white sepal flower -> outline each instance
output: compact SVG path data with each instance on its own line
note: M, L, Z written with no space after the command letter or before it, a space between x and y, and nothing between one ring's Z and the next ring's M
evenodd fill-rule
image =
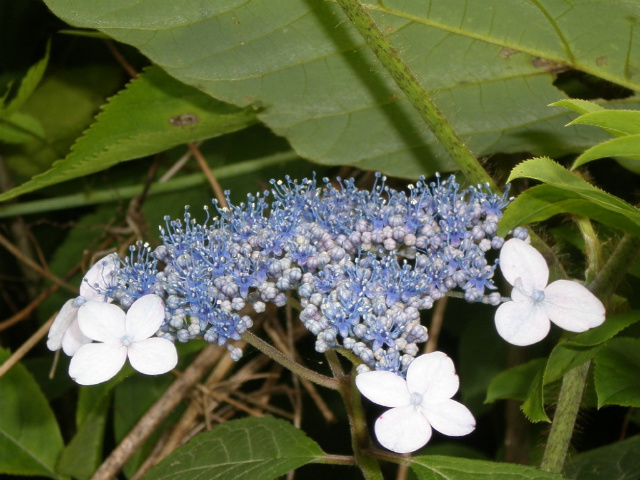
M110 302L114 300L101 294L97 290L105 290L111 283L114 270L118 269L119 259L116 253L112 253L99 260L91 267L83 278L79 290L80 298L68 300L63 306L52 324L48 334L47 347L53 351L62 348L66 355L73 356L81 346L91 342L89 338L82 333L77 323L78 301L97 301Z
M86 336L101 343L90 343L80 347L71 360L68 373L78 383L84 385L93 385L109 380L121 369L128 357L132 367L143 374L156 375L168 372L177 365L177 352L174 344L169 340L152 336L158 331L164 320L164 303L158 295L148 294L135 301L126 313L115 305L102 302L88 301L78 309L78 323L81 330Z
M574 281L559 280L547 285L549 273L548 267L542 255L533 247L520 239L510 239L503 245L500 255L500 268L506 280L514 286L511 296L512 300L501 305L496 311L495 322L498 333L508 342L520 346L530 345L543 339L549 333L551 321L567 331L582 332L602 324L605 318L605 309L602 303L585 287Z
M392 372L386 371L372 371L359 374L355 380L357 387L362 394L375 403L392 408L377 419L375 425L376 437L382 446L397 453L408 453L419 449L428 442L432 434L432 428L446 435L453 436L461 436L471 433L475 428L475 419L469 410L463 405L450 398L458 391L459 383L452 360L443 352L433 352L416 358L410 365L407 371L406 380Z

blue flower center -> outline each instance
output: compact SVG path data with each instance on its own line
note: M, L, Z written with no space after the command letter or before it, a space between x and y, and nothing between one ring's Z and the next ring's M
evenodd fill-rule
M421 404L423 400L423 396L421 393L413 392L410 396L410 404L416 406L422 405Z
M127 335L126 335L122 337L121 340L122 345L126 347L130 346L133 342L133 338L131 336Z
M545 298L545 296L544 291L540 290L535 290L532 294L531 298L535 301L533 302L542 302Z

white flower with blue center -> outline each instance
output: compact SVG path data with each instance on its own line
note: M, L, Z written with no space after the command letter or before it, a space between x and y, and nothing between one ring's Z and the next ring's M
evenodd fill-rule
M53 351L62 348L66 355L73 356L81 346L91 342L90 338L83 334L78 326L77 317L79 306L86 301L94 301L111 302L112 298L107 297L101 292L107 289L113 281L113 277L119 265L119 258L116 253L111 253L98 261L88 270L81 283L79 291L79 297L66 301L52 324L48 334L47 347Z
M133 368L142 373L149 375L163 374L174 368L177 363L177 352L174 344L169 340L153 336L163 323L165 315L164 304L161 298L154 294L148 294L135 301L126 313L119 307L109 303L88 301L78 309L78 325L83 334L100 343L88 343L79 348L71 360L68 373L78 383L84 385L93 385L107 381L117 374L128 358Z
M508 342L520 346L530 345L544 339L549 332L551 321L567 331L582 332L600 325L605 321L605 309L602 303L584 286L574 281L559 280L547 285L549 273L548 267L542 255L533 247L520 239L510 239L503 245L500 255L500 268L506 280L514 287L511 294L511 300L501 305L496 311L495 322L498 333Z
M407 370L406 380L391 371L372 371L359 374L355 379L358 390L367 398L377 404L392 408L380 416L375 422L375 433L378 440L384 447L397 453L408 453L419 449L428 442L434 429L447 436L460 436L470 434L475 428L475 419L469 410L463 405L451 399L459 387L459 380L452 360L443 352L434 352L416 357Z

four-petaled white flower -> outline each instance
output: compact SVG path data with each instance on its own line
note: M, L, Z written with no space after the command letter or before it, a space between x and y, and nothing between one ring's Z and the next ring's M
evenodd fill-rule
M87 301L97 301L110 302L114 300L101 294L97 290L104 290L112 280L113 271L118 268L119 259L116 253L111 253L98 261L88 270L81 283L78 298L69 300L64 304L51 326L48 334L47 347L53 351L62 348L66 355L73 356L80 347L91 342L90 338L83 334L78 325L77 318L79 303Z
M143 374L156 375L168 372L177 365L177 352L174 344L167 339L156 337L150 338L158 331L165 317L163 300L158 296L150 293L135 301L126 313L119 307L109 303L88 301L78 309L78 323L82 333L91 339L103 343L91 343L81 346L72 358L69 368L69 375L78 383L84 385L92 385L109 380L121 369L128 357L132 367Z
M575 281L559 280L547 285L549 273L548 267L542 255L533 247L520 239L510 239L503 245L500 255L500 268L506 280L514 287L511 294L511 300L501 305L496 311L495 322L498 333L508 342L520 346L530 345L544 339L550 330L550 321L566 330L574 332L582 332L602 324L605 318L605 309L602 303L586 288Z
M419 449L428 442L432 434L432 428L446 435L453 436L461 436L471 433L475 427L475 419L469 410L463 405L450 398L458 391L459 383L452 360L443 352L433 352L416 358L410 365L407 371L406 380L393 372L385 371L372 371L358 374L355 381L360 392L371 401L380 405L394 408L382 414L376 421L375 426L376 437L382 446L397 453L408 453Z

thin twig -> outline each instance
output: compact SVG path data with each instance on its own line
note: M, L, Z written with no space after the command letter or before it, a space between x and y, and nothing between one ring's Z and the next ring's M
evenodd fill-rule
M211 345L204 349L179 378L177 378L165 393L143 416L129 433L111 453L108 457L94 474L91 480L112 480L123 466L142 445L152 433L180 402L184 397L202 377L218 360L225 350L215 346Z
M0 378L6 373L26 355L38 342L44 338L55 318L54 314L48 321L44 324L26 341L0 366Z
M59 289L59 285L51 285L21 310L2 322L0 322L0 331L3 331L25 319L45 300L53 293Z
M105 43L110 51L117 61L129 75L131 77L135 80L138 76L138 73L128 62L116 47L111 39L106 39Z
M0 245L2 245L19 260L32 269L39 273L43 277L49 280L63 288L75 293L78 291L77 287L72 286L52 273L48 270L42 267L26 256L18 249L5 237L0 234Z
M189 142L187 144L193 155L197 161L202 171L206 177L210 185L219 204L223 208L229 208L223 191L221 187L208 164L198 148L194 143Z

